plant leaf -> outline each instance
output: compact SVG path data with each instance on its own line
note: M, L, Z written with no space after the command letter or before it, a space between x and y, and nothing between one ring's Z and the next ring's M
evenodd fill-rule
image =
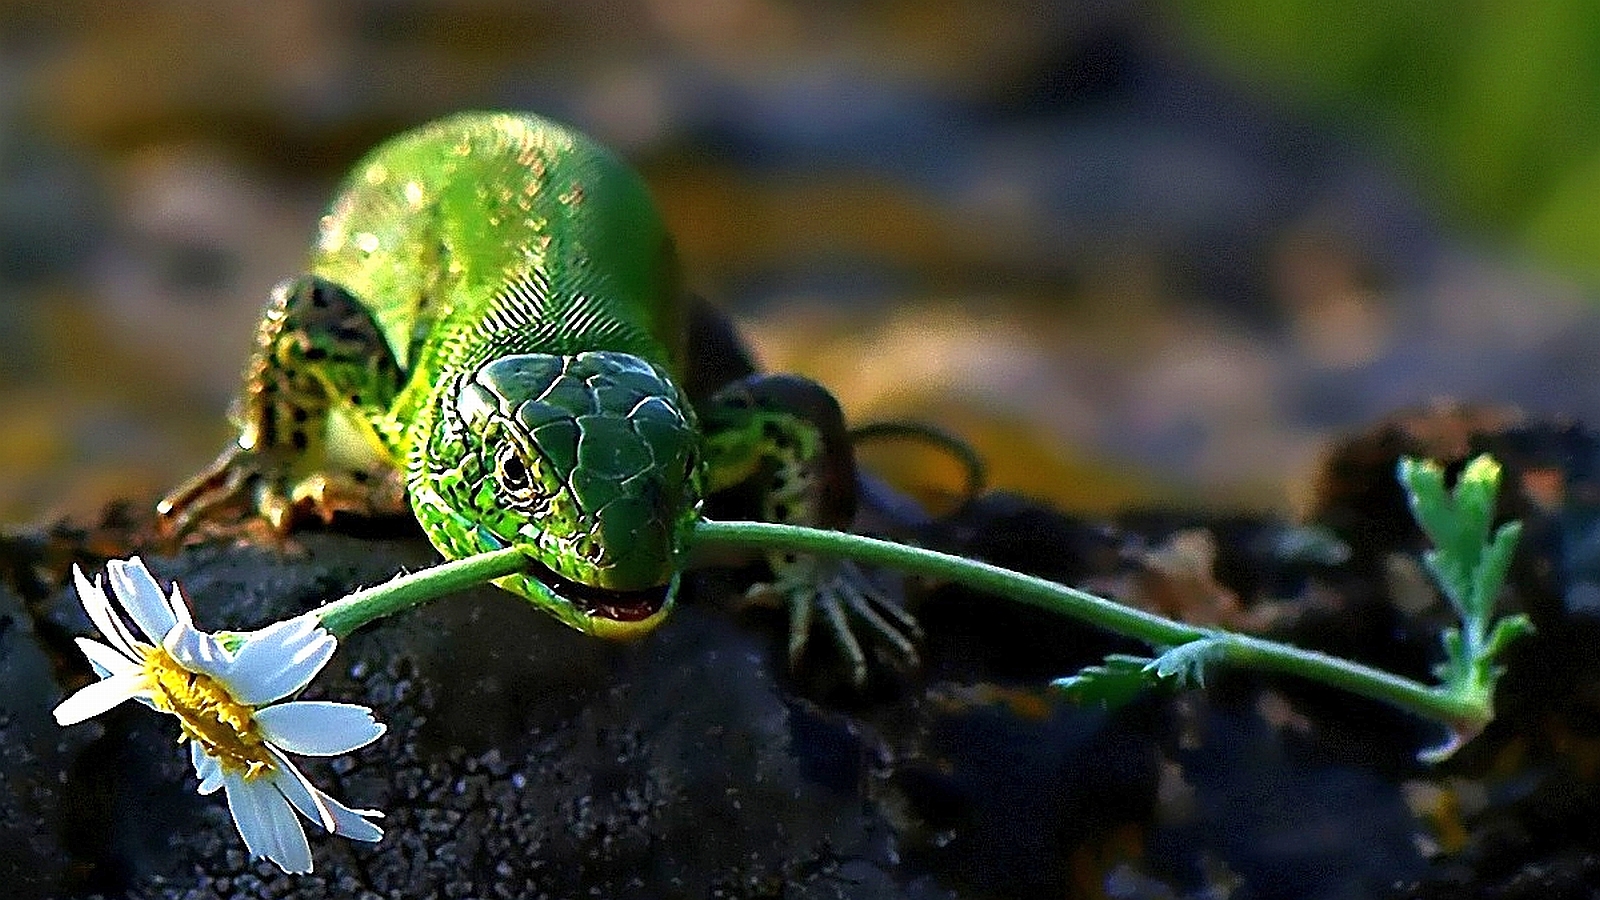
M1118 708L1130 702L1158 679L1146 673L1146 668L1155 661L1146 657L1120 654L1107 655L1102 665L1087 666L1074 675L1057 679L1051 683L1068 699L1078 703L1097 703L1105 708Z
M1509 522L1496 531L1493 539L1483 552L1471 577L1472 588L1464 613L1476 622L1486 624L1491 617L1521 535L1521 522Z
M1226 642L1220 638L1202 638L1170 648L1146 665L1145 670L1164 680L1170 680L1177 688L1204 687L1204 674L1207 666L1222 660L1226 653Z
M1478 555L1487 543L1496 509L1496 498L1500 481L1500 466L1490 455L1482 454L1470 461L1459 476L1453 496L1457 526L1457 550L1464 555Z
M1436 547L1447 545L1454 533L1452 508L1444 487L1443 470L1434 462L1403 457L1397 465L1397 476L1406 490L1408 501L1414 517L1429 540Z
M1492 657L1497 656L1513 641L1520 637L1533 633L1536 629L1530 619L1525 614L1515 614L1500 618L1495 624L1486 644L1485 655Z
M1464 651L1465 645L1460 627L1447 627L1441 631L1440 638L1445 654L1444 660L1433 667L1434 675L1444 684L1458 684L1471 672L1471 661L1467 659Z

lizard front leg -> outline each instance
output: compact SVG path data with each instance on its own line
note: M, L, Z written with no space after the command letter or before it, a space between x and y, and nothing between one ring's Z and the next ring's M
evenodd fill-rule
M275 289L259 327L243 390L230 415L239 432L212 464L163 499L158 506L160 528L171 537L190 532L204 521L227 532L258 516L278 536L287 533L299 519L311 514L327 522L339 511L368 515L400 514L406 510L403 482L374 429L401 386L402 372L367 309L342 287L312 275L284 282Z
M840 530L847 530L855 516L857 476L851 437L836 399L820 385L796 375L750 375L717 391L702 407L711 494L736 497L744 508L755 508L761 520ZM784 551L766 555L773 581L752 588L752 599L776 599L788 605L790 620L788 649L791 665L799 662L819 617L850 666L852 681L859 686L867 680L867 657L853 626L865 626L871 638L886 645L907 665L916 665L915 641L922 634L914 618L900 606L901 587L852 562Z

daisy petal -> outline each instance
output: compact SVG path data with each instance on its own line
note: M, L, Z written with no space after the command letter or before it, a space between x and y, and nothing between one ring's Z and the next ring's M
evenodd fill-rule
M100 575L92 584L74 564L73 571L75 585L80 602L93 623L114 649L132 658L139 656L134 640L119 616L114 610L100 583Z
M200 744L196 741L190 740L191 763L200 782L196 791L202 795L209 795L223 786L223 773L216 760L206 754Z
M251 855L270 859L287 873L306 874L313 870L310 850L304 831L289 804L268 779L247 780L237 775L224 775L229 810Z
M276 835L277 851L269 857L285 872L295 874L308 874L314 869L311 852L305 831L291 805L278 793L274 791L269 802L268 813Z
M69 697L56 707L53 714L58 724L64 726L78 723L103 713L125 701L148 691L148 683L142 671L116 675L86 686Z
M287 800L307 818L320 823L325 830L332 832L336 824L331 812L322 799L321 793L285 755L269 747L271 753L279 768L273 775L274 783Z
M214 793L220 788L224 786L224 775L219 765L213 767L206 777L197 784L197 793L203 796L207 796Z
M219 679L226 679L231 671L233 660L217 639L210 634L196 630L189 623L179 622L168 633L162 643L164 648L173 659L186 669Z
M260 800L256 796L256 784L244 781L238 774L224 774L224 784L226 788L226 798L232 818L252 858L265 856L270 847L272 832L263 820Z
M328 756L345 753L371 743L385 732L386 726L375 721L371 709L358 705L325 701L293 701L259 709L254 714L254 719L270 742L285 750L303 755Z
M281 778L277 783L287 799L307 818L315 820L325 811L331 818L330 832L347 838L374 843L382 838L383 830L367 819L383 817L382 811L349 808L314 786L282 754L274 752L275 758L294 774L295 778ZM295 786L287 786L292 779ZM303 787L304 791L296 790Z
M242 645L239 652L243 652L243 646L250 646L256 649L252 652L266 653L276 656L290 656L311 638L318 625L316 618L310 615L302 615L278 622L262 629L241 634Z
M177 621L164 593L140 558L136 556L125 560L112 560L107 563L107 570L112 587L120 603L152 644L159 644Z
M141 667L139 663L131 660L111 647L96 641L84 638L76 638L75 642L103 679L112 675L139 671Z
M251 705L262 705L299 691L323 668L336 650L337 642L318 622L314 616L307 615L272 626L247 638L238 651L229 678L230 690L238 701Z
M376 843L384 838L384 831L365 818L382 818L382 814L375 809L351 809L322 791L308 781L302 781L310 796L302 796L298 793L284 794L306 818L317 818L317 807L310 806L313 797L333 818L333 824L327 829L342 838Z
M316 789L316 794L333 816L334 824L333 833L351 839L369 842L376 842L382 839L383 829L367 819L383 817L381 811L353 809L346 807L322 791Z
M171 593L168 599L168 605L178 623L193 626L193 622L189 604L180 587L177 583L173 583Z

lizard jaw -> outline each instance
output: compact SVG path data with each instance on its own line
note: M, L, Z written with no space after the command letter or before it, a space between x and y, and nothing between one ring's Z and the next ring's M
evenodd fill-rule
M586 633L605 638L625 639L642 636L664 621L675 601L680 578L676 574L665 584L637 591L616 591L578 583L530 560L531 570L527 583L540 589L550 604L548 608L566 623Z

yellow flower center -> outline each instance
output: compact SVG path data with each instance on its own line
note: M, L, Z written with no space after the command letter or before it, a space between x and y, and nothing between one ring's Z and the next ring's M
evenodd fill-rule
M224 686L212 677L183 668L163 647L156 646L145 651L144 671L156 687L150 698L156 708L177 717L185 737L198 742L206 754L218 762L224 771L239 774L248 779L268 774L276 767L253 718L253 708L236 700Z

